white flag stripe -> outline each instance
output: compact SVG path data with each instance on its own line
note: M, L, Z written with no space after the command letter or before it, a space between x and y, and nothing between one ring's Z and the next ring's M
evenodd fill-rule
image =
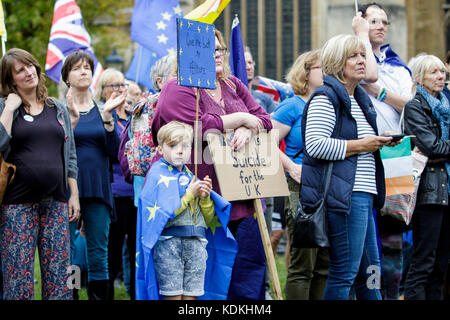
M405 176L413 174L413 160L411 156L405 156L407 157L402 157L386 159L382 160L384 166L385 174L385 179L391 178Z

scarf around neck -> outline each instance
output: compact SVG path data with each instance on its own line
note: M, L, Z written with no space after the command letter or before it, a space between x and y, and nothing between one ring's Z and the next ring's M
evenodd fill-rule
M433 96L422 86L418 84L416 89L419 94L426 100L430 107L432 111L433 116L439 121L441 130L441 140L449 140L450 116L450 106L448 101L444 94L440 91L438 98ZM448 192L450 195L450 162L448 159L445 164L446 169L448 178Z

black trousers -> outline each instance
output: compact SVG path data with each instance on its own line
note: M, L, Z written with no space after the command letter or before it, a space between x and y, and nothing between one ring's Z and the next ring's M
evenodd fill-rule
M413 230L413 252L411 257L410 264L405 283L405 300L440 300L443 296L443 288L444 278L450 256L450 210L448 206L430 205L418 205L415 209L412 220Z
M125 235L127 235L127 244L129 253L130 273L130 290L129 294L132 301L135 297L135 265L136 243L136 229L137 209L134 205L134 201L132 197L114 197L116 217L115 221L111 221L110 227L108 247L108 257L109 279L110 283L109 290L109 300L114 299L114 281L122 269L122 251Z

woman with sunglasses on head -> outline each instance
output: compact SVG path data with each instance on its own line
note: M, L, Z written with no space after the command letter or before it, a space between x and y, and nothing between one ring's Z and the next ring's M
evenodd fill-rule
M94 68L92 57L86 52L79 51L71 54L67 57L62 68L62 80L70 87L67 96L67 105L71 115L76 145L78 168L78 180L81 214L85 230L87 247L88 281L88 296L90 300L103 300L107 298L109 280L108 263L108 239L110 223L114 205L111 184L110 159L116 159L120 141L119 136L115 128L115 110L124 103L127 96L127 90L115 91L104 104L94 100L89 90L92 83L92 76ZM74 250L73 240L75 236L76 224L71 224L71 246ZM108 70L105 70L96 85L102 87Z

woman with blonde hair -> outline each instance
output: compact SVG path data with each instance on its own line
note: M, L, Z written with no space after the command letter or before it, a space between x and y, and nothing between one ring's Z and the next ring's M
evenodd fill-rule
M116 156L111 158L113 179L111 184L114 203L114 214L112 218L109 231L108 250L109 290L108 300L113 300L114 296L114 282L118 277L123 269L122 264L122 250L124 241L127 240L127 247L130 251L129 257L131 266L135 265L133 248L135 248L135 233L137 210L134 204L134 192L133 185L125 181L119 162L117 152ZM125 94L128 90L129 85L125 80L123 73L113 68L108 68L101 74L93 97L104 103L114 94ZM131 113L127 108L127 103L124 101L115 108L115 129L120 137L125 129L128 121L131 117ZM134 278L130 280L130 289L129 293L131 300L134 300ZM129 236L126 239L125 235Z
M446 76L444 63L437 56L424 54L415 58L414 62L410 66L416 82L416 96L406 104L404 110L404 128L405 134L417 136L413 140L414 144L424 155L428 157L428 161L421 176L417 196L417 201L412 220L413 232L413 251L405 283L405 300L441 300L443 296L443 288L444 278L450 256L450 212L448 204L450 191L450 139L449 135L450 123L450 107L449 102L443 92Z
M282 163L285 170L291 196L285 198L285 207L287 211L286 219L291 244L294 230L294 216L297 211L299 196L302 161L303 157L302 153L303 149L301 130L302 117L305 105L311 95L323 82L319 50L302 53L296 60L286 75L286 79L293 89L295 96L283 101L272 116L272 122L273 128L278 130L278 138L280 142L283 138L286 144L285 153L280 152ZM321 300L326 283L328 271L328 250L324 248L317 249L303 248L296 248L291 245L289 251L290 258L285 290L287 300Z
M321 51L321 62L324 84L315 91L306 106L302 120L302 134L304 146L300 194L301 204L306 207L312 207L324 197L325 176L331 160L332 168L328 194L325 200L327 209L328 236L330 241L328 278L323 299L340 300L347 300L352 286L354 285L357 299L382 299L379 289L380 273L380 263L376 238L376 230L372 210L374 206L381 208L384 203L385 195L384 172L380 156L379 149L386 145L395 145L391 137L378 136L375 111L367 94L359 85L366 75L366 49L363 42L356 35L338 35L327 41Z

